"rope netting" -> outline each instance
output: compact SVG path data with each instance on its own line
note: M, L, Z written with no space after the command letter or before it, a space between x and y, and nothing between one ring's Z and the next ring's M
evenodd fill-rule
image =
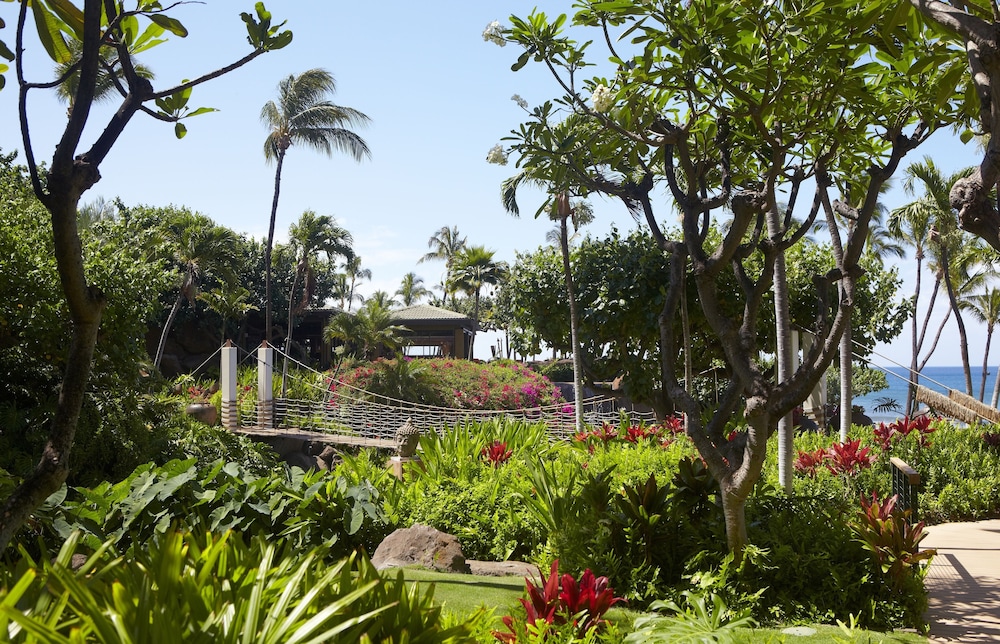
M407 421L422 431L438 431L472 422L482 422L496 419L519 420L531 423L544 422L553 438L570 438L575 431L573 403L564 402L552 405L511 410L455 409L409 402L369 392L323 374L296 360L287 358L300 368L296 383L314 390L316 394L312 399L277 398L273 402L273 411L265 408L258 400L247 399L238 406L239 422L242 427L267 427L267 416L273 417L273 427L349 435L367 439L394 439L397 429ZM585 424L599 426L604 422L617 423L621 417L621 406L615 398L595 396L583 400ZM628 415L631 422L656 423L655 413L630 410ZM275 356L286 357L275 348ZM310 375L312 379L301 376L302 371Z

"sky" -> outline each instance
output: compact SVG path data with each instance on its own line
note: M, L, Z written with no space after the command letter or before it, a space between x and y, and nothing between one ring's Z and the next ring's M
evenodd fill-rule
M542 66L530 64L516 74L509 69L520 53L513 45L502 48L483 41L482 30L494 19L505 23L510 15L527 16L535 6L551 15L572 12L571 0L408 3L357 3L298 0L293 3L268 3L276 21L286 20L295 37L287 48L265 54L244 67L195 89L188 105L213 107L220 111L187 119L188 136L176 140L171 125L137 114L101 167L102 179L83 200L120 198L127 204L188 206L239 232L265 239L274 187L274 167L265 163L262 144L267 133L259 118L262 105L276 97L279 80L315 67L329 70L337 81L336 103L360 110L372 119L369 127L357 130L372 150L372 159L358 164L342 153L329 157L304 148L291 148L284 164L276 228L280 240L305 209L332 216L353 234L355 250L374 277L360 288L365 295L379 289L393 294L405 273L415 271L429 287L441 281L443 262L417 262L428 250L427 240L443 226L456 226L469 243L495 250L497 259L514 262L516 251L529 252L544 244L552 222L532 218L544 195L527 191L521 193L521 218L513 218L503 210L499 196L501 181L515 172L514 164L504 167L485 163L486 153L527 116L510 98L517 93L533 106L558 95L558 88ZM191 32L142 54L141 61L157 75L153 85L159 90L228 64L250 51L239 12L252 10L252 1L217 0L182 5L170 12ZM35 90L28 97L29 124L37 160L47 162L65 122L65 107L49 91ZM929 154L947 173L976 162L977 150L940 131L907 159L913 162ZM23 149L17 126L17 89L12 68L0 97L0 148L5 152ZM591 234L603 237L613 226L625 232L637 225L619 202L595 198ZM32 82L52 80L52 65L35 39L26 40L26 74ZM891 345L877 347L876 364L909 363L909 336L906 332ZM959 365L952 322L930 365ZM0 17L8 24L0 35L12 48L18 3L0 3ZM969 321L971 362L981 362L986 330ZM114 108L111 102L95 109L84 140L92 141ZM913 261L902 260L903 296L912 294ZM883 199L891 209L911 199L898 187ZM476 343L477 357L487 358L494 338Z

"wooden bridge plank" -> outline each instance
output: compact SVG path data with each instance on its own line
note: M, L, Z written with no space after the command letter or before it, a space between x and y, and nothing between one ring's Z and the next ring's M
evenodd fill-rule
M394 439L388 439L346 434L332 433L313 431L294 428L279 428L275 429L252 427L241 427L232 431L240 434L265 438L291 438L306 441L365 447L374 447L388 449L396 449L396 443Z

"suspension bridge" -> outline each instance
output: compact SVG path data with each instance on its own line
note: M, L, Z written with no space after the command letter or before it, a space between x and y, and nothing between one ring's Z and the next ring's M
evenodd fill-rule
M246 356L244 362L254 362L256 367L256 396L240 395L237 379L240 350L229 343L220 349L221 422L224 427L234 432L264 438L289 438L303 441L389 448L396 447L396 432L405 422L424 433L471 423L503 418L534 423L544 422L552 439L570 438L575 433L575 417L571 403L510 410L455 409L415 403L374 394L334 379L290 358L308 378L301 378L299 384L316 390L308 398L292 399L274 395L276 359L288 357L277 349L266 344ZM619 421L621 406L614 397L593 397L583 400L585 423L593 425ZM656 422L653 412L633 411L627 412L633 421Z

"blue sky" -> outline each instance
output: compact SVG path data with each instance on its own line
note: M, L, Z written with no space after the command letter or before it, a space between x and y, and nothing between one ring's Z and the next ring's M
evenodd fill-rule
M139 115L130 124L101 169L103 178L84 199L119 197L128 204L186 205L233 229L260 238L266 235L275 168L265 164L261 147L266 133L258 118L262 104L274 97L279 79L317 66L331 71L338 82L335 102L359 109L373 119L370 127L359 131L371 147L373 160L357 164L341 154L328 158L306 149L291 148L285 164L277 223L280 237L306 208L334 216L354 235L356 251L374 276L362 291L395 291L404 273L415 270L429 286L441 280L442 263L416 263L427 250L426 240L442 226L457 225L470 242L496 250L498 258L512 262L515 250L529 251L544 243L550 222L531 218L542 195L524 193L521 219L513 219L500 207L499 184L515 170L485 163L486 152L525 116L510 97L516 92L533 105L557 95L557 88L540 66L529 65L517 74L509 70L518 53L514 47L501 48L483 41L481 33L490 21L529 13L535 5L550 14L572 11L570 0L534 2L341 3L299 0L293 3L268 3L277 20L287 19L295 38L286 49L264 55L245 67L196 89L189 104L221 110L187 120L188 136L177 141L170 125ZM249 48L238 12L252 10L253 2L220 1L183 5L171 12L191 31L186 39L176 38L142 55L142 61L155 71L157 89L201 74L240 58ZM29 94L29 116L37 160L47 161L65 119L65 107L43 90ZM975 162L975 148L963 148L954 138L941 131L909 160L930 154L947 172ZM22 147L17 128L16 82L11 70L6 90L0 92L0 148L7 152ZM612 225L627 231L636 225L619 202L597 199L591 233L602 236ZM36 41L27 43L29 80L51 80L51 65ZM1 3L0 14L7 24L2 38L12 46L17 4ZM900 362L908 362L907 333L880 353ZM931 364L959 364L954 342L946 339ZM973 325L972 362L980 361L985 332ZM890 208L909 200L898 188L886 197ZM908 281L902 294L911 293L912 262L904 261L900 269ZM97 109L91 122L99 124L110 115L112 103ZM477 341L477 355L488 356L489 342Z

